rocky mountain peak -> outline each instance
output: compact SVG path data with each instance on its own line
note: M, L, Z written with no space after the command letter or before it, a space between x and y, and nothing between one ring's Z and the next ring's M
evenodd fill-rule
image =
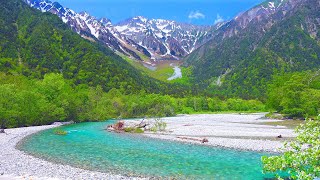
M112 27L112 23L110 19L105 18L101 18L99 21L105 26L108 27Z
M179 23L171 20L157 19L148 19L141 16L137 16L119 23L115 25L115 28L123 35L131 39L140 45L147 49L154 59L164 59L168 58L173 59L179 59L183 57L191 52L198 47L207 40L209 39L209 34L210 28L208 27L191 25L189 24Z

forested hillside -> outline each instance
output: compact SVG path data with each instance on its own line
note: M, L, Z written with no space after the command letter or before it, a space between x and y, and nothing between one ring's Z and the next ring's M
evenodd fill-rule
M178 92L182 95L187 91L180 86L164 84L147 76L143 75L124 60L102 45L97 44L84 39L74 32L56 16L50 13L43 13L30 7L20 0L9 0L2 2L0 9L0 71L12 74L22 74L31 78L41 78L47 73L51 72L62 73L65 79L70 79L75 84L86 84L92 86L101 85L104 91L108 91L113 88L123 89L128 93L136 93L143 89L147 92L174 94Z
M255 98L266 99L267 85L274 75L292 72L311 70L317 70L320 66L320 30L320 25L319 21L320 13L320 3L316 0L291 0L287 1L283 1L276 7L268 1L254 8L222 26L214 39L187 57L185 65L192 68L195 82L201 84L203 88L210 86L209 91L228 96L239 96L245 98ZM264 7L269 4L270 7ZM253 13L257 13L252 17Z

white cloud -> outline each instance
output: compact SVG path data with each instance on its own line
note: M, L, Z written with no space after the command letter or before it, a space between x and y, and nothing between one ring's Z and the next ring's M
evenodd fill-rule
M217 15L217 16L214 22L214 24L216 24L224 21L223 17L218 14Z
M190 12L190 13L188 17L190 19L204 19L205 17L206 16L202 13L198 11L194 11Z

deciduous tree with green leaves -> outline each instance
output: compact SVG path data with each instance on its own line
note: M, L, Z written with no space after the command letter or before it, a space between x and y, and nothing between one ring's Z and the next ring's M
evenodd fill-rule
M320 114L316 120L307 119L306 123L300 126L296 129L296 133L298 133L296 140L286 143L284 147L284 151L283 155L277 156L265 157L267 156L262 157L262 161L264 165L264 172L268 172L277 173L284 171L288 172L291 179L308 180L313 180L320 177Z

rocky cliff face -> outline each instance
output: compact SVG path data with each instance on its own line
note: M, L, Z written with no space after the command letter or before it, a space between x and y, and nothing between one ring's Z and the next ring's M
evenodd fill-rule
M138 16L119 23L115 27L121 34L133 40L140 45L144 47L149 51L153 58L158 59L164 59L168 58L179 59L187 55L193 51L201 45L210 39L211 35L211 27L199 26L192 25L188 24L178 23L174 21L159 19L147 19L143 17Z

